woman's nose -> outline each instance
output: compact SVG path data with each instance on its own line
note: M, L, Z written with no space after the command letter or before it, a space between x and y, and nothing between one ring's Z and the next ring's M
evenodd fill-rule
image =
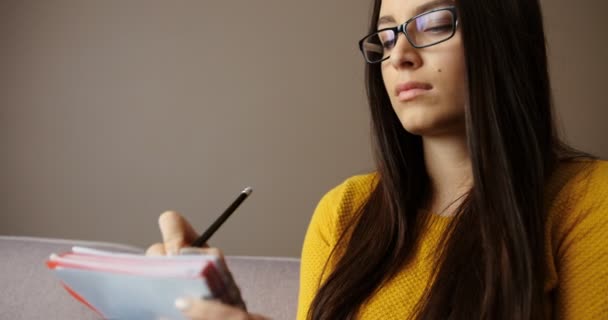
M394 48L393 48L389 59L392 66L396 69L401 69L405 68L414 69L419 68L422 64L422 60L419 53L417 49L413 47L406 37L404 33L400 32L397 37L397 39Z

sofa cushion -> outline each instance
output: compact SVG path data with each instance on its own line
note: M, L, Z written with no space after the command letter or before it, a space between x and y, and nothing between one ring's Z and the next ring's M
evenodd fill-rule
M50 254L69 251L72 246L85 246L106 250L142 253L142 249L118 244L69 240L0 236L0 299L0 309L2 313L2 319L23 320L49 319L65 320L72 319L85 320L98 318L95 314L73 299L61 286L51 271L46 268L44 262ZM228 256L226 259L250 311L263 314L276 319L294 319L296 314L299 268L299 260L294 258L256 257Z

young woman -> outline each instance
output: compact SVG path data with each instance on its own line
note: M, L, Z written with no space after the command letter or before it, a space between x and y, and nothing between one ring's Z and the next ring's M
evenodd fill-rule
M373 130L376 172L350 178L323 196L309 225L303 247L298 319L608 319L608 163L569 149L558 139L554 125L541 10L537 0L375 0L369 35L359 42L366 64L366 78ZM179 214L167 213L160 217L164 243L152 246L148 252L158 254L179 249L197 235ZM262 318L218 303L182 299L177 303L191 319L255 319Z

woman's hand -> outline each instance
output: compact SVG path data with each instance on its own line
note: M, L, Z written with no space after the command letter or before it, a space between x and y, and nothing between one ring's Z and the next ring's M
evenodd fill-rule
M224 304L220 302L211 300L203 300L196 298L181 297L175 301L175 305L188 319L197 320L207 319L208 320L222 319L247 320L257 320L268 319L258 315L250 314L240 308ZM198 248L184 247L178 252L181 254L212 254L218 256L223 269L228 270L223 253L218 248ZM234 282L229 271L228 272L230 281ZM240 291L237 295L240 296Z
M189 254L213 254L220 257L220 262L225 270L229 271L224 259L223 253L217 248L193 248L188 246L199 236L189 222L178 213L173 211L166 211L159 218L159 225L163 241L164 242L151 245L146 251L146 255L166 255ZM182 297L175 300L175 306L187 317L194 320L205 319L211 320L216 319L255 320L268 319L258 315L250 314L239 308L224 304L220 302L187 297Z
M167 211L160 215L158 222L162 237L163 242L154 244L149 247L146 252L146 255L177 255L182 248L187 247L193 242L195 241L198 235L188 221L178 213L173 211Z
M267 320L268 318L258 315L248 313L238 308L233 307L214 301L186 298L181 298L175 301L176 307L183 312L183 313L188 319L197 320L212 320L216 319L237 320Z

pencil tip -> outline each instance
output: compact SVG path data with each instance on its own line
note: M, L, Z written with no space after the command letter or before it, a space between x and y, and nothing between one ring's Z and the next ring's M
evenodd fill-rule
M250 195L252 193L253 189L250 187L246 187L242 192L243 193L247 193L245 194Z

